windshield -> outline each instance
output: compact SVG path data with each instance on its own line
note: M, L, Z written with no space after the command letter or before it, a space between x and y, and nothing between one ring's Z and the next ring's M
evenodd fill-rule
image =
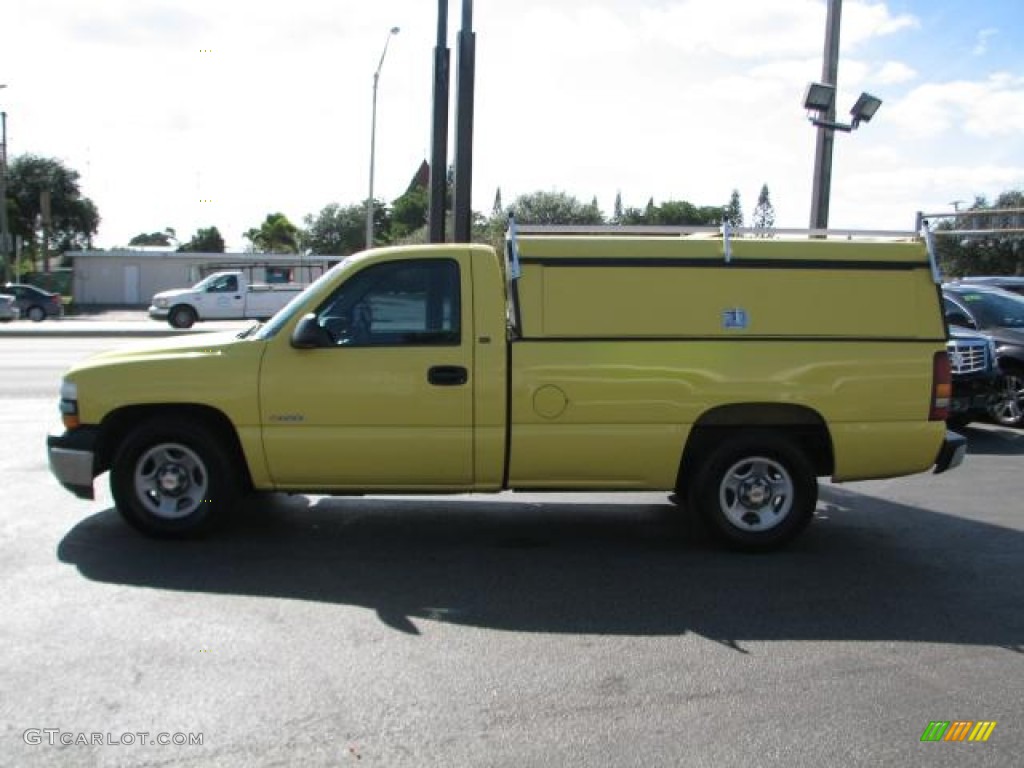
M974 315L981 328L1001 327L1006 328L1024 328L1024 298L1006 294L978 291L980 292L962 292L958 296Z
M254 338L265 340L273 337L291 320L304 304L307 296L333 278L347 261L343 260L326 272L304 290L299 293L280 310L264 325L260 329Z
M206 290L206 288L219 276L216 274L211 274L200 281L193 286L192 290L197 292Z

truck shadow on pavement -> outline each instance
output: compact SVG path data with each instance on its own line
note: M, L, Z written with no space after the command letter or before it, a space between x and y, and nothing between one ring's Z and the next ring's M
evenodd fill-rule
M817 521L791 549L768 555L743 555L720 550L670 504L628 505L607 503L519 502L514 497L435 499L260 497L249 500L245 515L223 532L201 541L160 542L136 534L111 508L81 522L59 543L58 557L92 581L154 589L281 598L364 606L395 630L418 635L417 622L441 622L506 631L651 636L697 633L744 653L747 641L786 640L902 641L998 646L1024 653L1024 615L1021 611L1024 536L1022 532L823 486Z

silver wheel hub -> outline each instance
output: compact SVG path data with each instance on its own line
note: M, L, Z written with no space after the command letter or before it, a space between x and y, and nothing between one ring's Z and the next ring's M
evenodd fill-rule
M795 492L793 481L787 469L776 460L765 457L747 457L733 464L724 475L719 490L719 503L722 512L730 524L741 530L755 532L767 531L781 524L789 515L793 507Z
M187 490L189 484L188 471L183 467L176 464L170 464L162 466L157 472L156 480L161 490L169 495L179 496Z
M133 480L135 495L150 514L163 519L177 519L189 516L198 510L202 504L208 502L209 476L205 463L197 453L185 445L170 442L157 444L143 453L136 462Z
M742 482L738 490L741 504L748 508L761 508L769 501L772 495L772 491L770 483L763 478L758 477L751 480Z

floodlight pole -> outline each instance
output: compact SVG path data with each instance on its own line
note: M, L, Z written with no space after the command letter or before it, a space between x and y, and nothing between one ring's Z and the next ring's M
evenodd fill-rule
M833 152L835 133L834 127L819 124L817 133L811 207L810 225L811 229L827 229L828 225ZM828 0L823 68L821 83L837 86L842 0ZM823 117L823 123L836 123L835 98Z

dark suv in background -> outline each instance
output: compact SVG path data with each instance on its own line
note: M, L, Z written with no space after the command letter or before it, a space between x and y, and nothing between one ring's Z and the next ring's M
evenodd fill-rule
M1001 289L973 283L960 282L943 285L944 312L952 333L955 327L972 329L992 338L1001 372L999 391L989 410L991 417L1000 424L1017 427L1024 426L1024 297Z
M950 405L948 423L953 429L963 426L975 419L990 416L1002 389L1002 379L996 357L995 343L991 338L980 333L960 326L950 325L947 346L951 368L953 390Z
M996 287L1018 294L1024 295L1024 276L977 276L975 277L966 277L961 279L961 283L965 284L969 287L982 285Z

